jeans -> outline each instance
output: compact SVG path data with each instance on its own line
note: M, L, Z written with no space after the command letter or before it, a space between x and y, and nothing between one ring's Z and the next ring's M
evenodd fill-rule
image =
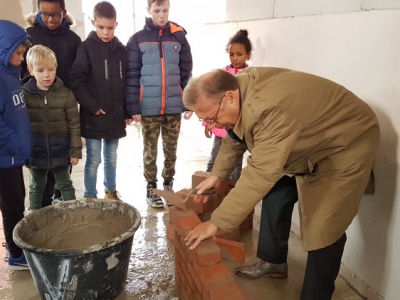
M66 166L67 167L60 167L49 170L30 169L31 177L31 181L29 193L30 205L30 210L32 211L37 210L43 207L43 196L44 194L49 172L53 174L56 184L61 193L63 200L72 200L76 199L75 192L71 178L69 173L70 167Z
M117 150L119 142L119 139L90 139L86 139L87 154L86 163L85 162L84 181L85 188L84 197L87 198L92 197L97 199L97 191L96 187L97 183L97 171L99 166L101 162L101 155L102 143L103 145L104 171L104 183L105 191L114 190L116 189L116 172L117 154Z
M13 230L16 225L24 216L24 212L25 208L24 204L25 194L25 189L22 166L8 169L0 168L0 195L2 202L0 206L2 214L4 235L5 235L5 240L8 246L11 257L18 258L22 253L22 249L16 245L13 239Z

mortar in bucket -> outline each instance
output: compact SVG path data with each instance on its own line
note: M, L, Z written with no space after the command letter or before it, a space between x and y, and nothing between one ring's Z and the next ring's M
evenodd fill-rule
M15 228L13 234L15 243L23 249L33 278L36 286L42 299L50 300L61 299L65 300L92 299L115 299L124 289L128 268L134 234L140 225L141 217L137 209L121 201L96 199L86 200L67 201L38 210L28 215L19 222Z

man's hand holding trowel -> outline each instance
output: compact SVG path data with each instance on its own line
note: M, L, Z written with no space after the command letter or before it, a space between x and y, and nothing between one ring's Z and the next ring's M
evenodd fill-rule
M199 225L195 228L190 231L189 232L185 239L186 245L189 246L189 249L193 249L197 247L200 242L205 239L215 236L219 228L210 220L205 222L204 222ZM199 202L206 203L209 199L209 195L205 195L204 192L207 190L215 188L219 186L222 180L215 175L211 175L206 179L199 184L196 188L198 191L194 198L194 202L201 203Z

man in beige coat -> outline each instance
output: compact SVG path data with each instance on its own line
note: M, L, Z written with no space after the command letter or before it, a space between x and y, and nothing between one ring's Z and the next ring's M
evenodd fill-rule
M188 233L185 241L192 250L204 239L214 236L218 229L229 232L239 225L260 200L264 198L284 175L295 176L299 199L300 224L303 249L309 252L301 299L331 299L346 239L345 232L357 213L360 201L364 192L379 144L379 125L375 115L369 106L344 87L324 78L302 72L277 68L247 68L235 77L228 73L218 70L212 71L190 81L184 92L184 104L206 122L209 129L214 127L228 129L229 136L224 139L210 177L198 186L199 192L217 186L222 179L228 177L238 160L247 149L251 152L247 165L236 185L212 215L211 220L203 223ZM235 271L238 275L255 279L266 275L284 279L287 275L286 262L280 263L261 260L257 265L240 267ZM290 217L279 223L279 216L284 209L275 201L263 202L263 211L269 211L269 215L262 214L261 218L279 231L290 226ZM280 251L279 244L282 240L271 240L278 245L267 250L271 252ZM197 196L196 201L207 201L201 196Z

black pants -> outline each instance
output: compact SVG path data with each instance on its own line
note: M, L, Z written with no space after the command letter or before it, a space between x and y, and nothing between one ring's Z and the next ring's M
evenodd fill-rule
M47 178L46 185L44 191L42 203L42 207L45 207L51 205L53 201L53 194L55 199L61 198L61 191L55 188L55 180L54 176L52 172L48 172L47 174ZM69 171L70 175L72 171L72 166L71 164Z
M272 263L279 264L287 262L288 246L288 242L294 205L298 198L295 177L291 177L283 176L275 185L267 195L263 198L261 214L260 230L257 255L262 260ZM306 268L306 272L303 285L301 300L326 300L331 299L334 289L334 282L338 274L345 243L346 241L345 233L337 242L325 248L313 251L309 251Z
M25 208L24 204L25 196L25 186L24 184L22 167L15 168L5 169L0 168L0 194L2 201L1 209L5 239L9 249L10 255L15 258L19 257L22 253L22 250L13 242L13 230L16 225L24 216L24 212Z

